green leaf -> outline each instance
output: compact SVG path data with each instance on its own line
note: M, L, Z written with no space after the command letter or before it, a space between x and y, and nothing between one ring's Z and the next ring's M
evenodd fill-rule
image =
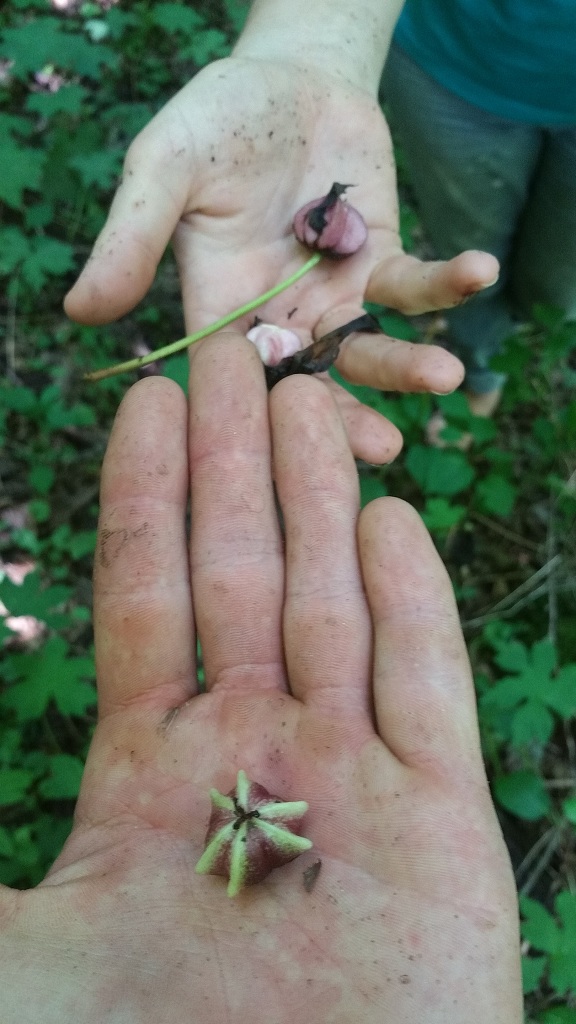
M531 651L531 659L534 669L537 674L549 677L555 669L557 660L555 645L549 639L543 639L533 644Z
M29 787L34 780L35 777L33 772L22 769L5 769L0 770L0 806L7 806L19 803L23 800Z
M560 668L556 675L544 680L545 686L545 692L543 698L546 704L567 720L576 714L576 665L572 664Z
M85 103L89 93L85 87L76 83L70 83L64 85L55 92L47 92L29 93L25 105L25 109L42 117L49 118L59 113L63 113L75 116L85 111Z
M541 903L523 895L520 899L520 909L522 917L521 928L522 937L532 945L537 950L548 953L555 953L560 947L560 933L554 917L549 913Z
M552 736L555 725L555 719L540 701L528 700L513 716L511 731L512 741L516 747L530 746L534 743L544 746Z
M205 65L215 58L225 56L229 51L228 41L224 33L214 27L194 32L188 44L179 49L177 56L178 61L191 60L200 67Z
M548 1008L539 1016L538 1021L542 1024L576 1024L576 1009L565 1006L557 1006Z
M70 539L68 547L69 554L74 560L82 558L88 555L93 555L96 544L97 530L90 530L88 531L80 531L73 534Z
M489 514L493 514L505 518L511 514L519 490L499 473L493 472L488 474L485 478L477 483L476 492L480 498L481 509Z
M549 813L551 805L550 797L540 776L527 770L514 772L496 779L494 783L494 794L498 802L506 809L517 816L525 820L534 821Z
M36 523L45 523L50 518L51 510L50 504L44 499L37 498L39 499L34 499L29 502L29 510L32 517Z
M68 165L78 173L83 184L87 189L96 186L104 190L108 190L117 182L122 166L123 152L120 148L97 151L85 154L76 154L69 159Z
M497 707L503 710L512 710L525 699L527 695L524 684L523 677L517 676L512 677L506 677L491 685L484 694L482 700L482 705L488 707Z
M452 505L444 498L427 498L422 518L427 528L431 531L438 531L447 530L460 523L463 519L466 513L465 507L461 505Z
M522 673L528 668L529 662L528 652L524 644L515 640L507 640L502 643L498 642L497 652L495 658L496 664L504 670Z
M382 331L394 338L412 341L419 339L419 333L413 324L406 318L399 314L387 311L380 306L366 304L366 309L377 319Z
M24 386L14 387L0 387L0 408L9 409L20 414L30 414L37 406L37 399L35 394L31 389Z
M36 191L40 189L45 156L41 151L17 144L10 136L5 134L0 136L0 200L16 210L22 206L24 199L23 194L25 190L32 190Z
M55 471L52 466L36 464L32 466L28 475L28 481L32 489L38 494L45 495L49 492L54 482L55 476Z
M162 369L162 375L177 382L186 395L188 391L188 381L190 369L190 365L188 352L184 352L179 355L171 357L164 361Z
M555 909L561 922L560 944L558 950L550 957L549 978L554 989L561 995L569 991L576 991L576 894L566 891L558 893L555 902Z
M472 417L472 414L466 398L462 391L456 391L448 395L436 396L436 403L445 418L463 429L468 428Z
M16 585L6 578L0 583L0 598L12 616L31 615L50 626L57 629L62 623L62 615L56 612L56 608L67 600L72 592L71 588L63 585L43 587L39 572L33 572L28 574L20 585Z
M538 957L522 957L521 965L522 967L522 981L524 994L532 993L538 987L547 964L547 958L543 956Z
M0 230L0 275L8 277L30 253L30 242L20 228L12 227L7 227Z
M362 508L374 499L385 496L389 493L388 489L381 476L373 474L360 473L360 486L361 506Z
M75 799L78 794L84 768L82 761L77 757L67 754L58 754L49 757L50 775L39 784L38 789L43 797L51 799Z
M19 722L30 721L41 717L52 700L64 715L81 715L96 702L96 690L86 680L94 677L94 666L91 659L84 657L68 657L68 646L61 636L53 636L48 639L40 651L12 656L12 664L18 676L24 677L22 682L13 684L5 690L0 699L2 704L15 710Z
M192 8L185 6L180 3L156 3L153 7L151 14L152 21L166 32L171 33L181 32L187 35L192 35L196 30L205 26L204 18Z
M409 450L405 462L406 468L425 494L451 496L465 490L471 482L474 476L474 472L462 453L453 451L439 449L416 444Z
M114 52L104 45L92 43L76 32L68 31L63 21L54 17L38 17L16 27L5 29L2 34L2 56L13 62L11 74L21 79L25 79L48 64L96 80L100 78L103 65L111 67L118 62Z

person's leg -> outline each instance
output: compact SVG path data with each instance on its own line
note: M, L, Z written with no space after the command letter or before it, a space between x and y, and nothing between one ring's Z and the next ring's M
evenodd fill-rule
M522 216L512 258L511 291L523 314L529 314L535 302L553 305L563 309L570 318L576 318L576 127L551 130L546 133L544 145L530 189L529 198Z
M491 393L501 388L503 376L488 369L490 360L501 349L502 341L515 330L515 321L506 295L509 273L509 261L518 220L526 202L530 183L538 159L543 133L537 128L497 118L464 101L439 85L397 48L393 46L384 72L382 92L393 129L401 145L425 230L440 258L450 258L464 249L475 248L492 252L501 262L501 276L497 283L465 304L446 313L449 330L448 345L464 362L466 369L465 389L491 402Z

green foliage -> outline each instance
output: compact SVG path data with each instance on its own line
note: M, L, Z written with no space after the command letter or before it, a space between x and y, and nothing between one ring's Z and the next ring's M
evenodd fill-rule
M7 74L0 87L0 325L4 361L0 381L0 470L6 494L0 506L0 801L4 817L0 833L0 882L27 886L40 880L65 840L94 719L96 698L89 609L91 565L94 551L99 470L112 417L125 384L114 380L89 390L80 380L84 370L115 362L143 335L152 348L182 334L179 288L162 264L158 288L131 320L107 329L69 325L61 312L61 302L101 226L121 172L123 156L131 139L202 64L229 51L233 31L241 26L249 5L241 1L154 4L145 0L104 10L98 3L85 3L62 14L51 10L46 0L14 0L0 8L0 44ZM18 584L2 573L2 565L31 561L34 567ZM186 355L177 370L185 381ZM33 639L24 637L33 623Z
M576 715L576 664L570 664L558 669L556 647L547 640L538 641L529 649L519 640L503 640L496 636L493 641L495 652L494 661L497 666L512 673L497 681L481 696L480 707L483 721L487 726L498 727L512 745L518 748L529 748L535 745L543 746L549 741L559 718L567 721Z
M512 772L495 779L493 786L493 791L496 799L502 807L526 821L535 821L545 816L551 809L551 801L543 780L536 772L526 770Z
M91 657L69 656L69 646L61 636L51 636L39 651L12 655L8 665L9 674L18 680L7 687L0 699L2 707L13 709L17 722L26 722L43 717L51 701L63 715L83 715L86 710L95 704L95 687L85 680L94 678L94 666Z
M553 916L539 903L526 897L521 898L522 926L522 936L534 949L545 954L541 959L542 974L546 974L547 981L558 995L576 994L576 894L568 891L561 891L556 897L554 902L555 916Z

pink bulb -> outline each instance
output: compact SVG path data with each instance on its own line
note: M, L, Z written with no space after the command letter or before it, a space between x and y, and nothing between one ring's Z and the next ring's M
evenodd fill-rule
M313 250L320 251L334 258L342 258L358 251L367 239L367 226L361 214L353 207L340 198L350 186L334 183L326 196L311 201L303 206L294 216L293 227L297 239L304 245Z

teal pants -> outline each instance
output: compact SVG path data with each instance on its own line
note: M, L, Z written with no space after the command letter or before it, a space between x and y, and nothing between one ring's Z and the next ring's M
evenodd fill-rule
M392 47L382 79L381 96L405 159L424 229L439 258L448 259L465 249L482 249L495 255L502 264L499 282L461 306L446 312L449 347L466 366L465 388L481 394L501 386L504 378L490 369L490 359L501 350L503 341L515 331L519 320L527 320L534 303L547 303L563 309L571 319L576 317L576 125L561 128L504 120L475 107L439 85L397 47Z

